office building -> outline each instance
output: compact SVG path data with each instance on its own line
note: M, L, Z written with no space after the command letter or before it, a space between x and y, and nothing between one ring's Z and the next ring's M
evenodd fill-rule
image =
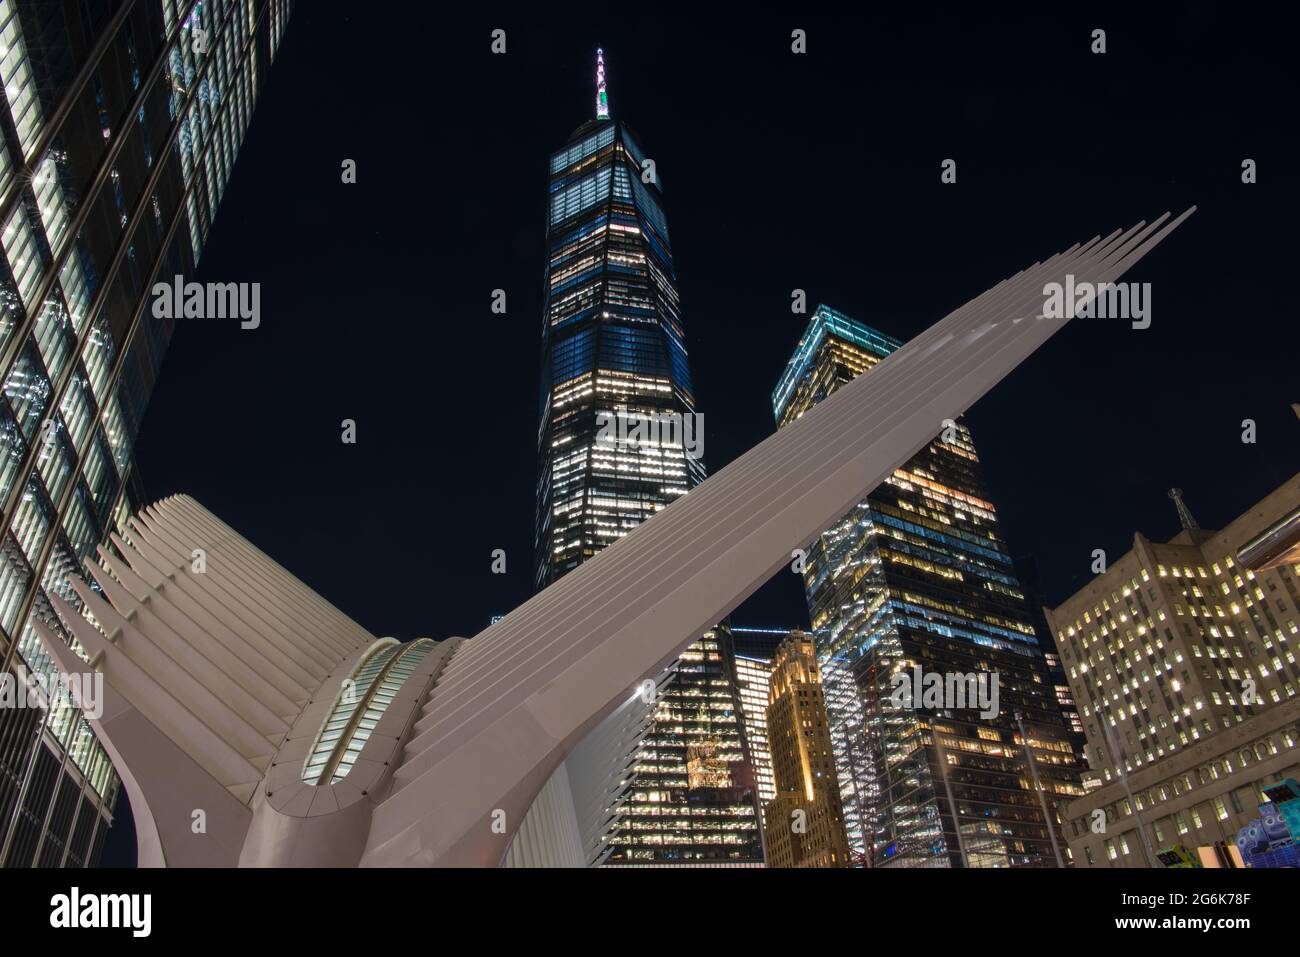
M971 434L960 418L931 422L936 437L813 541L804 560L803 576L830 721L845 818L854 855L868 866L1056 866L1059 848L1056 803L1081 794L1081 757L1075 751L998 522L997 510L986 492ZM772 396L777 425L787 429L857 377L870 377L901 343L833 309L819 305ZM918 698L913 708L895 696L899 680L917 674L916 669L947 679L966 674L997 688L999 699L991 714L945 697L936 708Z
M1067 838L1075 867L1146 868L1162 866L1161 855L1181 845L1190 849L1235 842L1240 830L1259 818L1265 790L1282 780L1300 776L1300 699L1291 698L1212 735L1191 739L1190 745L1106 782L1064 808Z
M773 658L780 643L791 634L791 630L733 626L731 630L734 644L738 696L743 718L744 728L757 787L760 807L774 798L776 793L773 779L767 732L767 711Z
M604 839L608 852L601 863L609 865L761 866L763 855L755 782L739 706L730 631L725 622L713 628L681 654L655 699L650 725L636 745L629 780Z
M812 636L794 631L780 644L773 662L767 720L776 796L764 804L764 829L769 867L846 867L851 862L828 722Z
M1072 745L1081 756L1084 752L1085 742L1082 724L1065 671L1062 665L1051 627L1046 618L1047 603L1040 583L1037 561L1023 557L1015 563L1017 574L1040 646L1042 650L1055 697L1063 718L1070 728ZM1084 786L1088 787L1088 776L1084 775Z
M539 590L564 576L688 492L704 478L702 418L696 415L671 245L658 170L629 126L610 117L602 52L597 51L597 116L578 127L549 161L546 289L541 380L535 581ZM599 860L609 864L759 864L762 860L760 827L738 705L730 636L724 622L686 651L659 692L650 726L640 740Z
M695 406L672 251L657 167L644 167L649 159L632 129L605 114L580 125L549 161L546 292L542 351L535 579L540 590L687 492L704 477L703 461L681 441L657 435L624 443L599 441L602 423L615 421L620 411L628 416L695 415Z
M1048 615L1086 734L1089 773L1099 787L1066 808L1068 835L1077 863L1098 866L1149 866L1149 855L1171 844L1198 846L1229 839L1258 814L1262 788L1298 773L1295 756L1300 710L1300 664L1295 656L1300 642L1300 479L1297 475L1219 531L1200 528L1177 490L1172 491L1183 528L1165 544L1136 533L1133 548Z
M2 240L0 360L4 399L0 401L0 494L5 528L0 557L0 652L6 673L50 677L53 665L34 631L39 622L70 639L50 603L59 598L81 607L68 578L93 566L97 548L137 504L131 448L174 323L149 309L153 283L193 274L290 12L289 0L243 2L29 3L0 0L0 69L5 107L0 113L0 236ZM0 859L8 866L86 866L98 860L120 786L108 759L76 707L56 698L45 708L0 710Z

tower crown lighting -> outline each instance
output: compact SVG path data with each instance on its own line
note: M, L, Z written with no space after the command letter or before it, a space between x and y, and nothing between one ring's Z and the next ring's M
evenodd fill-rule
M597 55L596 84L597 88L596 105L596 119L609 119L609 113L603 57L603 50L598 48Z

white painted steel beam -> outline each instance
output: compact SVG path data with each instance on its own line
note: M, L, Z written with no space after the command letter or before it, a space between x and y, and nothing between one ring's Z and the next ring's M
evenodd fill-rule
M602 719L789 561L792 549L804 546L908 459L1069 320L1042 317L1047 282L1113 282L1179 225L1195 208L1168 222L1169 216L1071 248L1004 281L956 311L647 521L476 637L453 659L420 718L397 775L395 792L376 812L363 864L495 865L503 859L512 833L557 765ZM496 811L510 823L503 835L490 825Z
M1042 317L1047 283L1113 282L1190 215L1192 210L1073 247L1004 281L965 305L470 641L444 641L405 682L342 780L325 785L302 781L302 767L339 692L376 639L191 499L176 495L144 510L102 555L101 592L77 581L73 586L86 611L51 597L67 630L87 651L89 666L50 627L37 628L61 671L102 671L106 686L106 713L91 722L123 780L136 816L144 864L479 865L582 862L602 821L599 801L617 790L620 772L597 753L607 741L634 738L645 718L635 699L642 681L662 678L665 667L887 477L1069 320ZM189 828L195 807L209 811L209 831L198 837ZM570 773L591 784L576 804Z

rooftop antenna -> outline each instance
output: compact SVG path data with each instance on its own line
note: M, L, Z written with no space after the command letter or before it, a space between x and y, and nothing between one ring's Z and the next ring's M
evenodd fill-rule
M1187 530L1196 529L1200 527L1190 512L1182 498L1183 492L1181 488L1176 487L1169 489L1168 494L1169 498L1173 500L1176 506L1182 527Z
M598 48L597 57L596 84L597 88L596 105L596 119L601 120L609 119L609 113L603 56L603 50Z

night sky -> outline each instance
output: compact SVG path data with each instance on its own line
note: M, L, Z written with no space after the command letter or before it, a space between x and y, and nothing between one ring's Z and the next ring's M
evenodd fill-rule
M1121 320L1076 320L967 413L1012 555L1037 561L1048 602L1059 603L1087 580L1094 547L1121 556L1137 530L1162 541L1179 529L1166 489L1178 484L1203 527L1222 526L1300 467L1296 379L1297 145L1291 36L1243 4L1194 4L1167 14L1095 10L999 18L985 9L907 14L796 5L787 15L625 5L461 16L447 4L363 5L298 2L195 278L261 282L261 328L245 332L235 320L181 320L136 446L148 498L186 491L372 632L401 638L471 636L530 596L547 159L593 111L594 49L604 47L612 117L629 122L657 165L669 220L708 466L713 472L774 431L770 393L808 320L789 311L792 288L905 340L1002 279L1075 242L1194 204L1200 210L1124 279L1152 284L1153 326L1140 332ZM807 610L797 576L781 575L733 615L736 624L807 626ZM508 575L490 574L492 549L507 550ZM807 30L808 54L790 53L793 28ZM1257 160L1258 184L1241 184L1242 159ZM957 159L958 183L940 184L943 159ZM508 291L507 315L489 311L494 288ZM1107 54L1090 53L1092 29L1107 30ZM507 30L507 54L490 53L491 31ZM357 421L357 445L340 442L342 419ZM1241 443L1244 418L1257 421L1258 444ZM357 184L341 183L342 160L357 161Z

